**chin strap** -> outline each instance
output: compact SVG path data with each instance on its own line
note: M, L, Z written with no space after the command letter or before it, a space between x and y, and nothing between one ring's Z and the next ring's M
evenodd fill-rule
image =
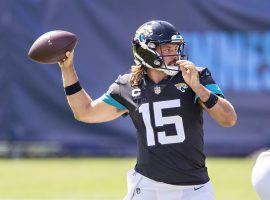
M168 75L171 76L175 76L180 70L179 66L171 65L164 65L160 68L154 68L156 69L163 72Z

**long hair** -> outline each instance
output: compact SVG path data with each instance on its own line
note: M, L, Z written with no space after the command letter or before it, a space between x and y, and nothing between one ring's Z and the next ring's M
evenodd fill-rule
M131 67L131 71L132 75L130 81L131 86L134 87L132 86L137 86L141 84L142 76L145 71L146 71L146 67L141 65L134 65Z

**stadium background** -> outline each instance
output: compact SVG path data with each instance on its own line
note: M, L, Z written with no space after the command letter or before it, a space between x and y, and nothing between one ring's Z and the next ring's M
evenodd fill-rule
M169 21L178 28L186 40L189 59L200 66L206 66L210 68L214 78L220 86L229 100L234 104L238 114L238 123L234 128L226 129L219 126L206 116L205 123L205 135L206 151L208 155L246 155L256 150L270 145L270 130L269 126L270 114L270 34L269 30L270 24L269 1L257 1L231 0L227 1L219 0L200 1L196 0L189 1L185 0L153 1L145 1L141 0L133 1L67 0L47 1L37 0L9 1L1 0L0 5L0 27L1 41L0 58L1 62L0 97L0 154L12 156L29 156L33 154L56 155L74 155L78 156L93 155L135 155L136 151L135 138L135 129L128 118L119 119L113 122L102 124L85 124L75 121L66 101L61 81L61 74L57 65L43 65L30 61L27 57L28 50L35 39L45 32L57 29L67 30L76 33L79 39L75 54L75 65L82 85L93 98L97 98L107 91L110 84L116 79L119 74L127 73L133 62L131 43L135 30L146 21L154 19L161 19Z
M25 157L80 156L134 156L136 152L136 140L135 129L128 118L122 118L109 123L97 124L86 124L75 121L66 101L62 85L60 69L57 65L43 65L30 61L27 57L28 50L35 39L42 34L51 30L60 29L75 33L79 39L75 52L75 64L81 83L85 89L93 98L97 98L107 91L110 84L116 79L119 74L127 73L133 62L131 43L135 30L144 22L155 19L167 20L176 26L185 39L190 60L200 66L207 66L211 71L215 80L219 84L225 95L234 105L238 114L238 123L235 127L227 129L220 127L209 117L205 115L205 150L207 155L218 156L246 156L256 151L270 146L270 24L269 1L221 0L180 0L156 1L133 0L56 0L0 0L0 129L0 156L16 158Z

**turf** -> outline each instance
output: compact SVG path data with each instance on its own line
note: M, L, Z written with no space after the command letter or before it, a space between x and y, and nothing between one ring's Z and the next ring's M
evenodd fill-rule
M126 191L126 171L133 167L135 162L134 158L91 158L87 159L18 159L12 160L4 159L0 160L0 199L13 199L20 200L25 199L29 200L34 199L40 199L44 200L51 199L82 200L86 199L93 200L114 200L122 199ZM250 184L250 175L253 161L248 159L227 159L211 158L207 160L209 172L215 191L216 200L254 200L258 199Z

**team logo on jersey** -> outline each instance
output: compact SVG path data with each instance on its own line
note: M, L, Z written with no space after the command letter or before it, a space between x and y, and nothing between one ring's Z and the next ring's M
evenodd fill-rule
M160 86L155 86L154 89L155 94L160 94L161 93L161 89Z
M174 85L176 86L175 87L182 92L185 92L188 87L186 83L178 83Z

